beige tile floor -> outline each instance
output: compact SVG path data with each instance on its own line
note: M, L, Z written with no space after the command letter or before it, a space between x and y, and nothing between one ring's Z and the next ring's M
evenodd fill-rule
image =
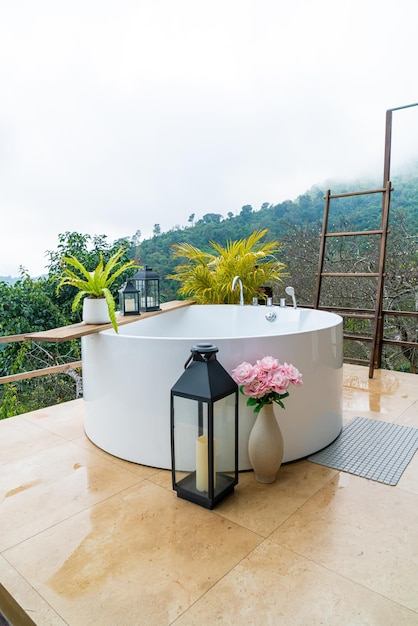
M274 485L256 484L252 472L242 473L235 493L212 512L177 498L171 487L171 473L125 462L108 455L89 442L83 431L83 403L82 399L0 422L0 581L37 625L181 626L222 624L253 625L309 625L355 626L418 625L418 453L394 488L302 460L282 466ZM359 415L418 427L418 376L376 370L374 379L368 380L368 368L344 364L344 420Z

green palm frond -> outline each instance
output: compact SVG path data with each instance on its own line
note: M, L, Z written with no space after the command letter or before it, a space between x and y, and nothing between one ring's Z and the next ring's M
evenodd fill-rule
M265 229L255 231L246 239L230 241L224 246L215 242L209 241L216 254L206 253L187 243L173 244L172 249L175 256L187 259L188 262L175 267L176 272L167 277L181 282L179 294L183 296L190 296L200 303L236 303L240 294L232 292L232 279L239 274L243 284L245 301L249 302L262 291L261 287L268 284L272 285L280 283L285 270L285 265L276 258L280 250L280 245L278 241L266 242L259 242L269 232Z

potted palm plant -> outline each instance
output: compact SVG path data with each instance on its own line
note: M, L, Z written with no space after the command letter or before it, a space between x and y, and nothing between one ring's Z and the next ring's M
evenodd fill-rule
M115 301L110 288L117 278L129 268L138 268L139 266L134 264L134 259L125 263L121 260L126 251L123 245L117 252L112 255L105 264L101 252L98 266L91 272L74 256L64 256L61 261L61 266L63 274L57 287L57 293L65 284L79 289L73 300L72 309L74 311L78 308L83 298L83 321L92 324L108 323L110 321L116 333L118 332L115 310Z

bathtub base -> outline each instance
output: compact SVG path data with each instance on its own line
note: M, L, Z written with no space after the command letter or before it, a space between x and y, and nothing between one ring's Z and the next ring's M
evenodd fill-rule
M226 370L231 372L242 361L253 362L267 355L275 356L282 362L292 363L303 373L302 387L290 387L284 410L274 404L274 411L283 435L284 445L283 463L306 457L331 443L342 430L342 321L339 316L321 311L303 310L282 311L276 306L278 324L270 324L264 320L265 307L237 307L230 305L201 306L197 305L123 326L118 336L111 329L82 338L85 415L85 432L91 441L110 454L128 461L164 469L171 469L170 420L170 390L181 374L192 345L202 342L214 343L219 349L217 358ZM246 398L240 394L239 403L239 471L251 469L248 453L248 438L256 418L252 409L246 406ZM240 316L251 317L250 330L255 336L223 337L207 330L212 317L223 314L225 308L230 310L225 314L238 316L229 326L240 328ZM199 333L193 328L193 316L206 314L208 308L208 318L198 322ZM195 334L182 337L186 329ZM226 321L221 325L231 332ZM256 314L263 319L252 321ZM260 323L259 331L255 322Z

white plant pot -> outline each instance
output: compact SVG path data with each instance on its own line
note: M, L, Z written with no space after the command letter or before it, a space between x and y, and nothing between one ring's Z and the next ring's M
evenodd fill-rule
M86 297L83 302L83 321L88 324L102 324L110 322L110 318L107 304L105 298L88 298Z

